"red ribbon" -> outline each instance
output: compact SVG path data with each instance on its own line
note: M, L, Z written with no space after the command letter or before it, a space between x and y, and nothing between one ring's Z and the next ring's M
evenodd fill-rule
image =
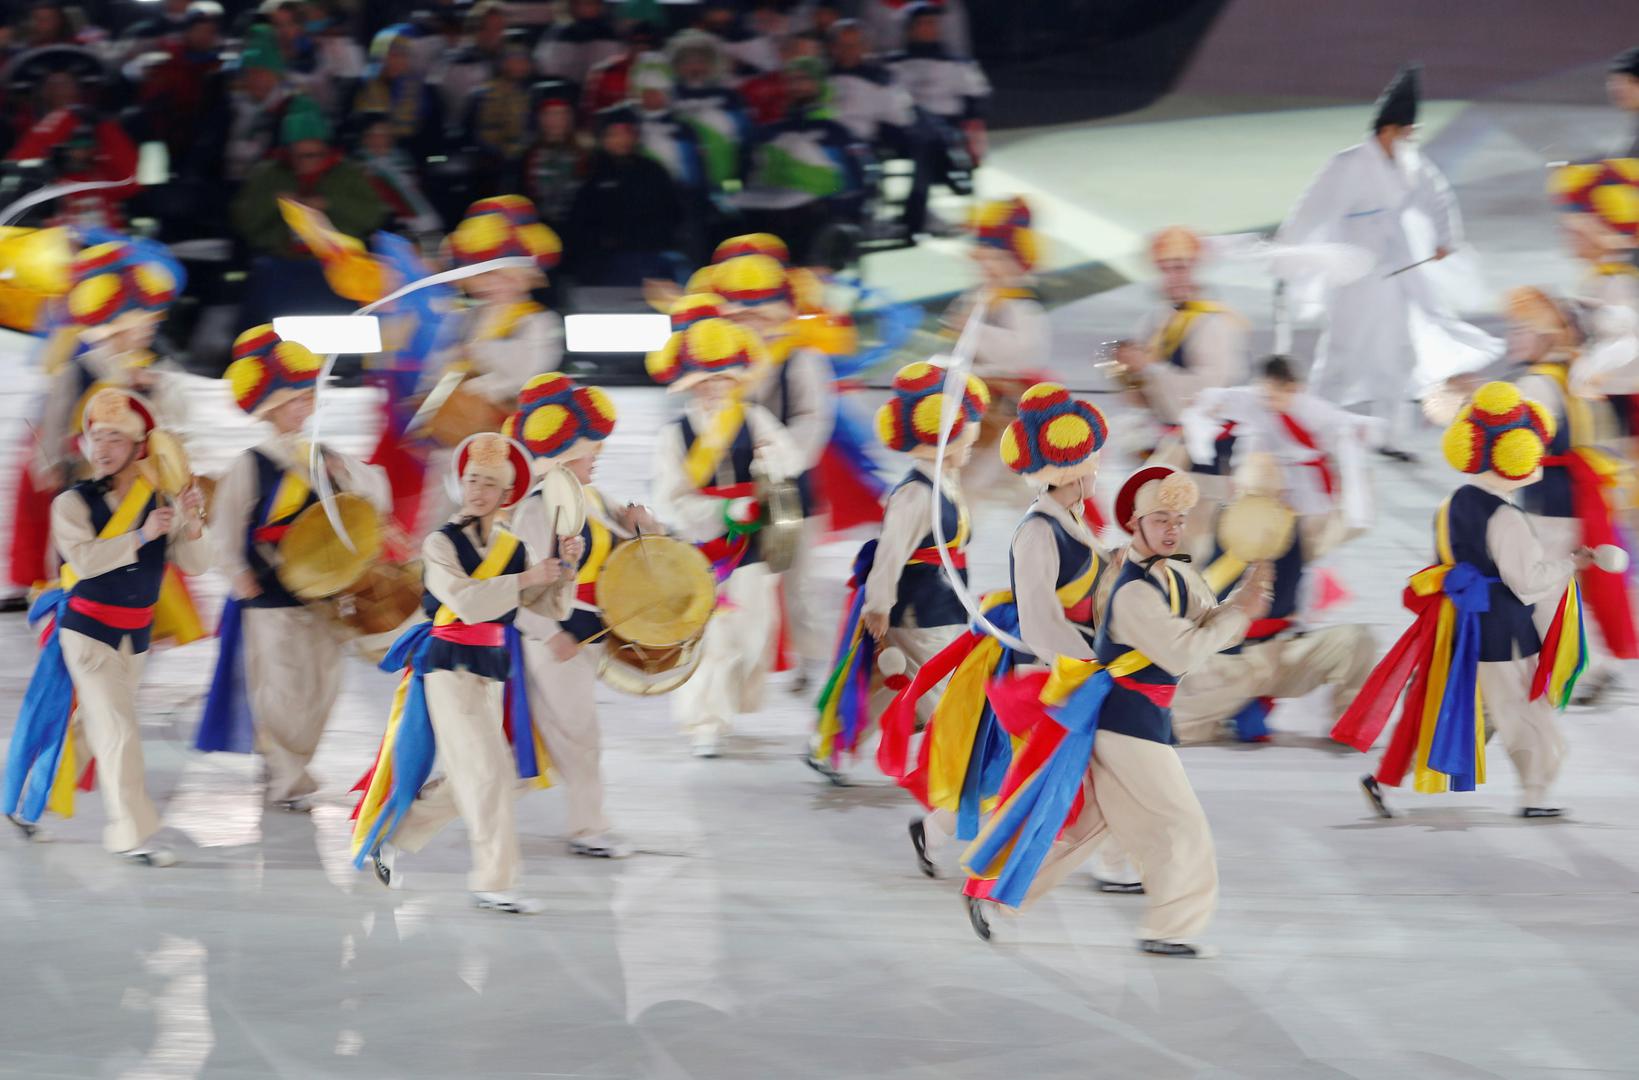
M1159 708L1170 708L1177 690L1177 684L1148 683L1139 681L1128 676L1112 676L1114 682L1118 685L1142 696Z
M1403 605L1417 616L1413 623L1376 666L1357 695L1331 732L1331 738L1367 753L1386 724L1408 681L1413 683L1376 776L1380 783L1398 787L1416 749L1429 676L1429 664L1443 593L1420 596L1407 587L1403 595Z
M1284 631L1292 626L1292 619L1277 617L1268 617L1256 620L1251 623L1245 636L1246 641L1257 641L1269 638Z
M505 642L505 631L504 624L497 622L485 622L474 624L455 622L440 626L434 626L431 631L431 636L437 639L461 645L488 647L502 647Z
M284 524L259 526L251 533L255 542L278 543L290 529L291 525L288 523Z
M1639 638L1623 576L1591 566L1581 573L1582 590L1610 653L1618 659L1639 658ZM1544 458L1542 465L1564 467L1570 483L1575 513L1582 527L1582 543L1590 547L1618 543L1618 537L1602 490L1612 482L1600 474L1582 455L1573 452Z
M596 582L579 583L576 587L575 600L596 607Z
M145 629L153 623L154 606L135 608L100 602L77 596L70 596L67 606L72 610L115 629L131 631Z
M937 545L918 549L911 554L908 561L917 564L940 565L941 561L939 553L940 549ZM952 549L950 553L952 565L958 569L965 569L967 565L967 558L965 550L958 550Z
M1320 451L1312 434L1286 413L1276 413L1289 435L1298 443L1308 449ZM1303 466L1316 469L1323 491L1329 495L1334 494L1334 480L1326 457L1322 454L1311 460L1299 463Z

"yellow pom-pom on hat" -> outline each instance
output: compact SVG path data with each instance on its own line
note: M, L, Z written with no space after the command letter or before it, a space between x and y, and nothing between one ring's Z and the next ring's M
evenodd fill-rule
M986 202L976 209L972 217L972 228L978 245L1008 252L1026 272L1036 267L1040 255L1037 235L1031 227L1032 215L1029 205L1021 197Z
M616 415L614 405L605 392L597 387L582 387L560 373L548 373L530 379L519 393L519 409L512 434L538 459L569 460L598 452L614 427Z
M944 387L947 372L944 367L924 361L917 361L900 369L892 380L890 398L877 411L877 432L884 446L891 450L930 457L936 452L941 421L945 404ZM969 374L949 436L951 442L978 437L978 424L989 404L989 392L982 380Z
M1525 398L1513 384L1496 380L1479 388L1442 436L1442 453L1449 465L1466 475L1493 472L1509 480L1526 480L1536 472L1555 433L1552 417L1540 404Z
M507 257L529 258L539 270L549 270L556 266L562 255L562 242L553 230L540 222L533 203L520 195L502 195L475 201L446 243L455 266L467 266Z
M737 235L722 241L715 249L711 259L712 265L720 264L743 255L753 254L766 256L774 259L784 266L789 266L791 259L788 245L778 236L767 232Z
M712 275L713 290L729 302L742 307L755 307L776 303L792 303L792 297L786 268L777 258L763 254L742 254L715 265Z
M1028 388L1020 398L1018 417L1004 432L998 449L1004 463L1015 472L1040 484L1060 485L1097 470L1098 453L1109 436L1108 422L1097 406L1074 399L1063 386L1055 383L1042 383Z
M686 389L705 379L717 376L746 377L753 365L763 360L762 345L755 335L724 318L704 318L671 335L661 349L649 354L644 362L651 377L674 392Z
M231 361L224 376L236 403L245 412L260 417L297 395L314 389L322 367L322 360L301 343L282 339L268 323L245 331L235 340Z

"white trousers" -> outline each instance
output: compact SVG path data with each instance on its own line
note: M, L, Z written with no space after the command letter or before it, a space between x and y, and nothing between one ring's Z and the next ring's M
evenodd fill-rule
M96 785L100 793L107 821L103 834L103 845L109 852L122 852L138 847L156 833L161 821L145 787L145 769L135 700L147 654L133 653L128 640L117 650L88 636L66 629L59 632L59 641L76 694L76 719L81 726L89 751L96 761Z
M427 704L437 746L437 761L444 775L425 784L392 838L392 844L412 853L418 851L457 815L466 824L473 858L467 886L473 891L504 891L517 887L521 858L516 828L514 801L523 788L503 727L503 683L466 672L434 671L424 676Z
M330 622L313 609L305 607L243 609L244 657L247 692L256 730L256 750L263 755L269 770L268 800L276 802L314 793L319 787L308 771L340 689L345 647Z
M608 831L601 771L601 730L596 705L597 668L601 644L582 645L574 657L564 663L555 659L547 643L525 636L523 651L530 710L545 742L556 781L566 790L568 832L571 839L596 835Z
M795 659L823 667L827 660L827 635L818 607L814 602L812 577L814 552L821 541L824 521L816 516L803 520L801 539L791 566L779 578L783 595L789 645Z
M759 709L766 680L776 649L777 602L775 588L779 579L762 563L736 568L719 590L719 607L706 626L701 643L701 660L693 676L672 694L674 715L685 732L724 734L730 729L734 715Z
M1219 654L1183 676L1173 703L1173 732L1179 744L1187 745L1214 741L1223 734L1223 725L1251 700L1261 697L1284 699L1301 697L1322 686L1332 686L1332 718L1333 722L1355 698L1375 663L1375 646L1369 628L1357 625L1340 625L1244 646L1240 654Z
M1537 656L1499 662L1479 663L1478 679L1485 715L1508 754L1518 775L1522 790L1523 807L1548 807L1548 791L1560 773L1566 749L1556 714L1546 695L1534 701L1529 700L1530 687L1538 661Z
M1210 921L1217 902L1218 882L1214 847L1208 822L1175 750L1166 744L1099 731L1089 772L1084 782L1085 805L1077 822L1054 843L1022 906L1028 908L1091 856L1108 834L1116 847L1131 860L1145 888L1146 912L1138 934L1142 940L1196 941Z

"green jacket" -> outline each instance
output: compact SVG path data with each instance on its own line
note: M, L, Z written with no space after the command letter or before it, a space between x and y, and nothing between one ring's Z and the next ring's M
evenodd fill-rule
M339 231L363 240L382 225L389 213L361 166L350 160L339 159L315 181L303 186L285 160L273 159L258 164L245 179L231 206L231 216L236 231L255 252L289 258L302 253L277 207L277 196L285 195L299 200L316 195L322 200L322 211Z

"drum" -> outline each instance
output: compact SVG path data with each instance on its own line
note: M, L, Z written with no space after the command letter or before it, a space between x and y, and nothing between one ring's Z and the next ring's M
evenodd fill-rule
M716 603L716 583L707 558L693 545L665 536L642 536L622 543L611 551L595 584L596 600L608 628L598 674L608 685L627 693L646 696L665 693L685 683L700 663L700 642Z
M417 560L401 564L380 562L369 567L355 583L333 598L322 602L327 615L361 655L375 663L382 660L407 623L420 611L423 588L421 563Z
M1223 550L1235 559L1248 564L1272 560L1286 553L1294 542L1297 516L1277 498L1266 494L1242 494L1222 510L1218 522L1218 539Z
M762 559L772 573L784 573L794 564L801 542L803 518L800 495L795 480L773 479L759 472L756 476L756 498L762 509L762 525L756 535Z
M333 597L357 582L380 556L383 546L383 532L381 518L372 504L362 496L340 492L334 498L334 507L351 541L351 548L337 533L322 503L316 503L300 513L278 544L280 563L277 572L281 582L294 596L306 601Z
M481 394L457 384L426 422L427 434L443 446L453 448L474 433L499 431L508 411Z
M536 483L547 506L552 507L556 518L552 523L554 534L560 538L576 536L584 529L587 513L587 507L584 487L568 469L560 464L553 464L542 473Z

